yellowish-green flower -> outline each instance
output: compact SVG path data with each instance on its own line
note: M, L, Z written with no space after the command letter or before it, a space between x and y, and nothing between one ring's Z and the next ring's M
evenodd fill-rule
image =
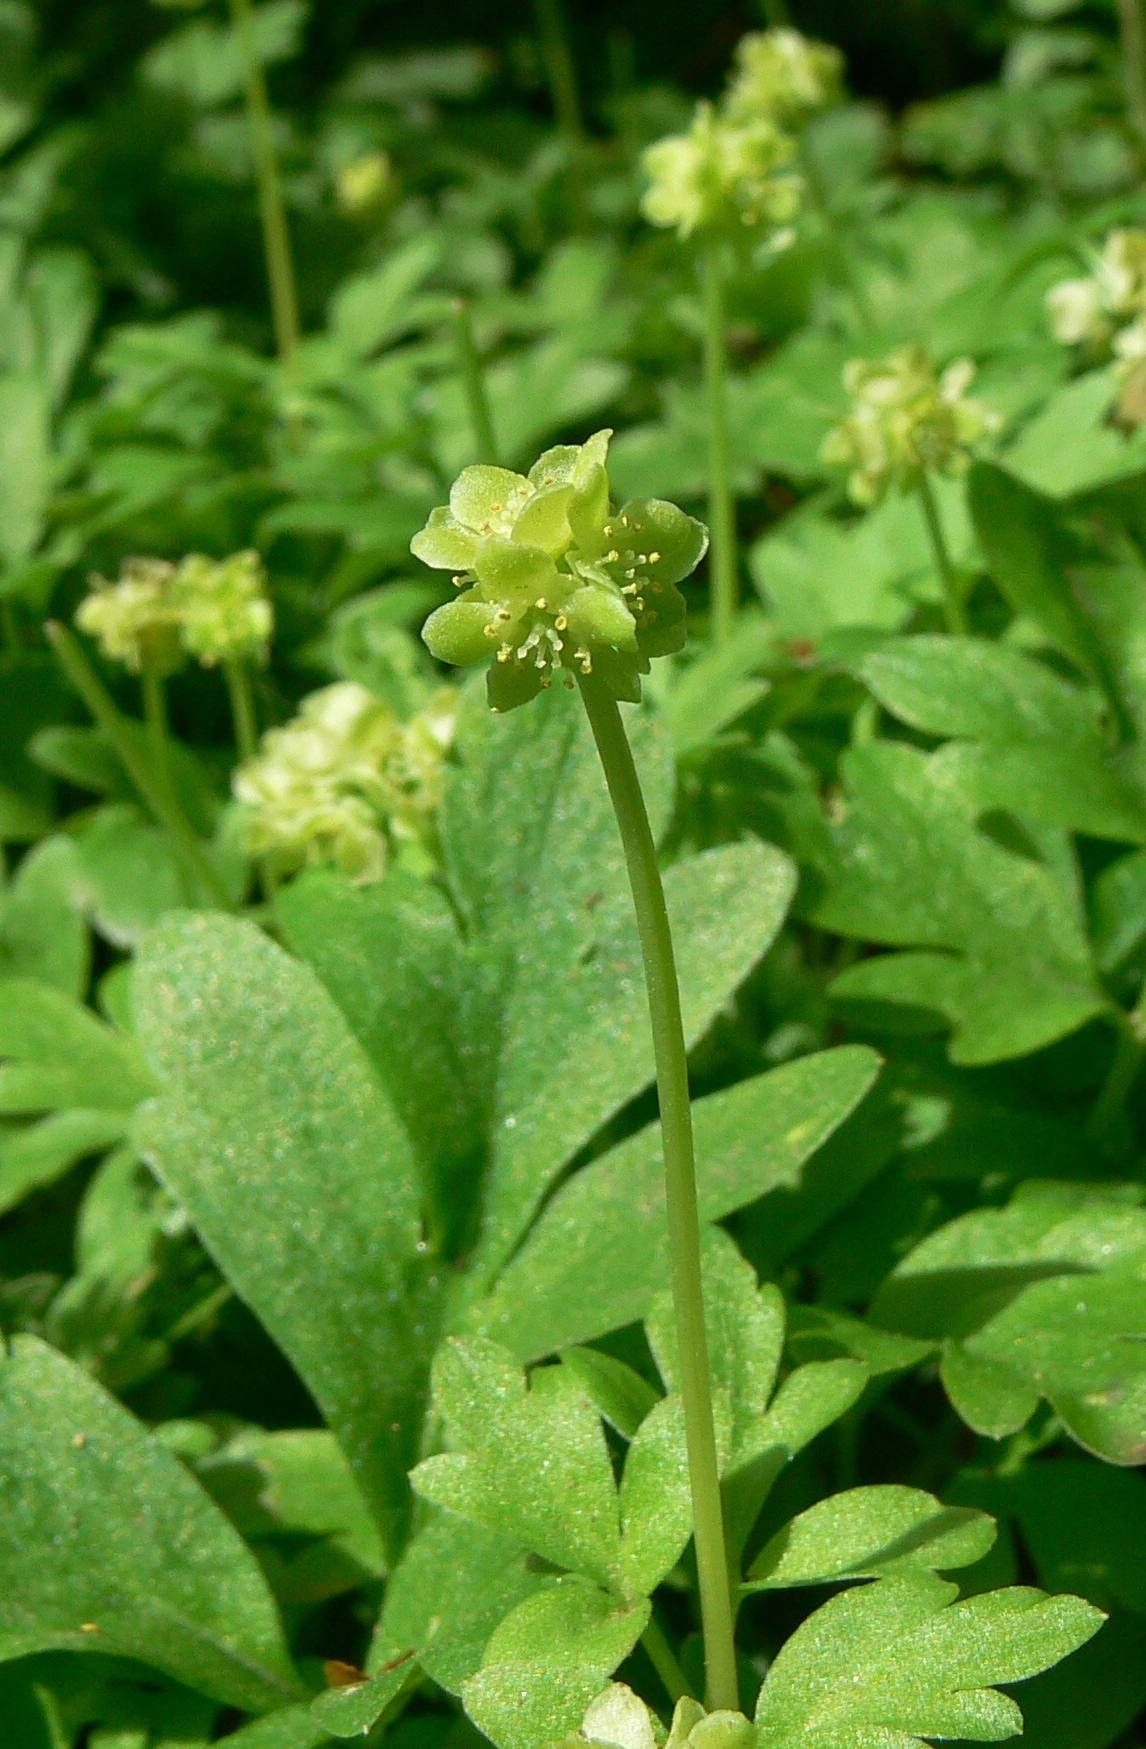
M642 214L655 226L674 227L683 239L700 230L786 226L795 216L800 204L801 178L789 169L796 152L795 142L768 116L754 116L738 122L726 118L708 102L699 103L688 133L666 137L645 149L641 160L650 184L641 202Z
M348 216L358 218L373 211L385 203L393 193L394 179L392 162L388 154L381 149L368 152L345 165L337 172L335 186L338 207Z
M492 708L508 710L536 696L559 673L599 673L616 697L636 700L651 658L681 649L686 635L686 605L676 585L692 572L707 547L707 531L675 506L659 500L637 500L613 509L605 465L610 432L601 431L581 446L561 446L546 452L526 475L486 465L467 467L454 483L448 507L436 508L410 548L427 566L452 571L461 594L432 613L422 635L437 659L463 667L494 659L487 684Z
M261 559L255 551L243 551L217 562L201 555L189 555L177 566L172 585L185 649L205 666L251 656L263 660L273 624L273 612Z
M168 562L151 558L129 558L123 563L118 581L112 583L97 575L91 579L91 590L74 615L79 628L97 640L104 655L138 673L145 667L167 674L179 666L181 658L181 615L174 588L176 568Z
M736 47L737 67L726 97L726 111L730 120L740 122L763 116L784 128L798 125L816 111L839 101L842 94L844 59L838 48L808 38L788 26L747 34Z
M1122 328L1146 316L1146 230L1117 229L1108 235L1089 275L1061 281L1047 291L1046 300L1052 333L1065 345L1087 345L1096 351L1116 344L1116 336Z
M901 490L914 489L929 470L958 475L968 467L975 443L998 426L998 416L983 403L966 395L975 371L970 360L958 360L939 374L925 349L912 345L895 351L882 361L851 360L844 370L844 384L853 400L849 413L829 431L820 451L824 462L849 468L848 491L854 503L866 507L879 501L893 485Z
M610 1683L586 1710L580 1729L567 1738L560 1749L585 1749L586 1745L609 1749L655 1749L663 1733L645 1702L623 1683ZM756 1731L749 1719L736 1711L708 1711L691 1697L683 1697L676 1705L666 1749L755 1749Z
M433 820L440 797L443 762L453 739L454 689L443 689L420 714L403 724L389 707L356 682L341 682L308 696L293 721L264 735L259 754L235 771L232 790L244 807L243 838L249 855L269 858L278 871L287 874L309 864L331 864L363 886L384 878L393 840L425 844L432 836Z

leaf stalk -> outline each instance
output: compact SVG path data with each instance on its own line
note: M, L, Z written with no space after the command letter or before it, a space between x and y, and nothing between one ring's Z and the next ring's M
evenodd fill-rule
M925 470L920 477L918 493L935 562L944 589L944 606L949 632L953 635L966 635L969 629L956 570L951 557L932 483Z
M231 13L243 63L247 111L277 354L285 362L291 361L297 349L300 333L297 289L281 178L274 142L272 117L264 73L255 42L250 0L230 0Z

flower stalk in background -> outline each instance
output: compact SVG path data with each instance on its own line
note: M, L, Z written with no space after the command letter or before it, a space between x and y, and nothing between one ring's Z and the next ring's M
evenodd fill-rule
M641 209L650 224L675 229L682 240L695 240L702 297L705 384L709 450L709 522L712 540L711 583L713 632L717 641L726 641L735 626L739 590L737 545L727 402L726 282L728 241L770 234L773 247L782 246L800 205L803 183L793 164L799 147L790 129L837 96L842 79L842 59L836 51L784 27L744 37L738 52L738 69L721 104L699 103L688 132L663 138L646 149L642 160L648 183Z
M686 637L686 609L676 585L694 569L707 547L706 531L677 507L656 499L612 507L606 466L609 432L602 431L582 446L550 449L525 476L490 467L467 467L455 482L448 507L438 508L411 544L413 552L435 568L456 569L463 595L432 613L422 635L435 657L464 666L492 659L488 693L493 709L509 709L531 700L559 671L579 687L606 779L626 859L643 957L661 1117L669 1238L709 1697L715 1707L736 1708L738 1701L733 1612L720 1485L705 1320L689 1080L673 944L654 840L618 699L636 701L651 656L681 649Z
M309 695L292 721L264 735L259 753L235 770L232 790L244 808L243 837L247 853L266 860L276 875L290 874L307 865L331 864L360 885L374 884L385 876L393 849L409 849L423 864L432 841L434 816L440 799L443 761L454 737L455 689L443 688L408 722L402 723L388 705L357 683L347 680Z
M932 474L959 475L968 469L975 444L999 426L995 412L966 393L974 376L974 365L967 359L955 361L940 373L923 347L908 345L877 362L854 358L845 367L843 381L852 402L847 413L828 433L820 450L823 461L848 469L847 492L854 504L867 508L881 501L889 490L913 491L919 498L944 592L949 630L958 634L968 629L959 580L948 549L932 484Z

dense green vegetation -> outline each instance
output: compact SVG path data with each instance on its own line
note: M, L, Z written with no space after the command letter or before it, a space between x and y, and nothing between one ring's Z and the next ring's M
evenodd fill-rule
M358 1736L404 1749L888 1749L1015 1736L1037 1749L1129 1749L1146 1742L1146 19L1140 0L678 8L445 7L399 18L362 3L0 0L0 1739L3 1749L315 1749ZM658 860L675 944L681 1021L659 908Z

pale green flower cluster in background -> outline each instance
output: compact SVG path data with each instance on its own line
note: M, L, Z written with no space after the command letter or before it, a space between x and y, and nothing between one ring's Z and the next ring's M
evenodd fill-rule
M171 673L188 653L205 666L246 658L264 659L274 620L262 562L254 551L241 551L219 562L195 553L176 563L150 558L127 559L115 584L95 577L92 590L76 611L76 625L97 640L105 656L123 663L136 674L146 667L160 673Z
M1133 393L1133 385L1141 380L1146 357L1146 230L1116 229L1107 236L1090 275L1063 280L1048 290L1046 301L1051 328L1056 338L1065 345L1082 347L1097 357L1112 355L1117 365L1117 377L1124 388L1119 413L1131 423L1141 423L1146 416L1142 395Z
M843 59L837 49L807 39L789 27L746 35L737 48L737 69L721 104L699 103L688 132L667 137L646 148L641 161L650 183L642 201L642 213L654 225L676 228L681 238L709 229L784 228L797 215L803 181L791 168L798 147L789 130L806 120L814 111L837 100L842 90Z
M589 1705L579 1730L568 1738L560 1749L585 1749L585 1745L597 1745L604 1749L666 1749L753 1749L757 1731L747 1717L737 1712L719 1711L709 1713L690 1696L678 1700L666 1744L663 1729L644 1701L624 1684L613 1682Z
M447 663L467 667L494 658L487 684L492 708L508 710L534 697L558 675L599 674L615 697L636 701L651 658L680 650L686 637L686 606L676 585L691 573L707 548L706 529L672 504L653 499L631 501L618 510L611 506L606 463L610 431L601 431L580 446L560 446L546 452L526 475L482 464L465 468L451 490L449 506L435 509L410 549L430 567L452 571L461 594L432 613L422 633L432 655Z
M724 104L730 121L766 116L783 127L796 126L818 110L840 101L843 89L844 57L837 47L809 39L791 27L778 27L767 31L750 33L741 39L736 50L736 68Z
M928 352L915 344L897 350L881 361L850 360L842 378L853 403L846 415L829 432L820 450L824 462L849 468L848 491L853 503L865 507L875 504L894 486L904 491L918 487L928 471L959 475L969 466L973 446L998 427L998 416L985 404L967 395L975 369L970 360L957 360L939 374Z
M441 793L443 764L453 740L457 690L444 687L411 719L403 724L389 706L357 682L342 681L306 697L293 721L264 734L259 754L235 770L232 791L243 806L242 837L249 855L268 859L276 873L289 874L307 865L331 864L362 886L383 879L395 844L412 848L415 862L424 862Z
M335 181L336 198L340 210L348 216L357 218L371 213L384 204L394 191L394 174L392 162L388 153L380 148L363 154L343 166L337 173Z

